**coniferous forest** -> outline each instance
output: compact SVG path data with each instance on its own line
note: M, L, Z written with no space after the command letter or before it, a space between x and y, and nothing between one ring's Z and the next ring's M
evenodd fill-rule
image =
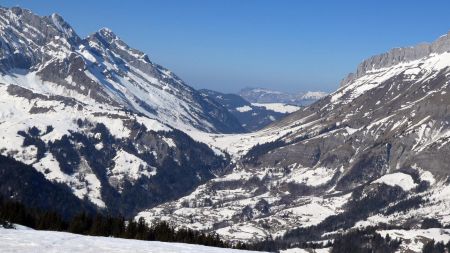
M435 240L431 240L423 246L422 253L437 253L450 252L450 242L448 242L445 244L442 242L436 242Z
M177 242L227 248L246 248L246 244L241 244L233 245L224 241L216 234L210 234L183 228L177 229L166 222L161 222L150 225L142 218L137 221L133 220L126 220L121 217L116 217L99 214L92 215L84 212L67 219L65 219L57 213L52 211L44 211L34 208L29 208L20 203L0 197L0 225L6 228L13 228L13 224L18 224L39 230L44 230L61 231L85 235L112 237L152 241Z

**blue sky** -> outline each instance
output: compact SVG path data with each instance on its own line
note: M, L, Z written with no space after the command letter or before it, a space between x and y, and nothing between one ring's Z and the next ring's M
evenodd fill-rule
M431 41L450 30L450 1L411 1L401 0L345 1L255 0L130 0L126 1L112 0L91 0L63 1L57 0L23 1L1 0L0 5L25 7L41 15L48 15L54 12L61 14L73 27L83 37L103 27L108 27L131 46L148 53L152 60L172 70L193 87L214 89L225 92L235 92L244 87L263 87L289 91L321 90L332 91L337 87L340 80L349 72L353 71L361 60L394 47L413 45L425 41Z

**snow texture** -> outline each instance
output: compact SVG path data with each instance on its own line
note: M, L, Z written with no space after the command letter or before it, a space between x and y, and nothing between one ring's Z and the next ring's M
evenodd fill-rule
M179 243L171 243L152 241L144 241L125 239L102 237L86 236L62 232L46 231L39 231L27 229L6 229L0 228L0 248L2 253L11 253L15 252L26 253L46 252L49 253L71 253L75 252L92 253L127 253L131 252L136 253L244 253L249 251L226 249L196 245Z
M409 175L399 172L391 174L389 174L385 175L378 179L373 182L374 183L383 183L390 186L400 186L403 190L407 191L412 189L416 187L418 185L414 183L414 182L413 178Z

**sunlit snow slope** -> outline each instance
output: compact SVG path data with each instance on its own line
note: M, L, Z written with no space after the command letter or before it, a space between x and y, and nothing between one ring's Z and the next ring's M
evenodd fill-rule
M51 253L71 253L75 252L92 253L189 253L243 253L251 251L216 248L197 245L177 243L170 243L151 241L144 241L125 239L102 237L86 236L62 232L27 230L6 229L0 228L0 249L2 253L11 253L15 252L26 253L44 252Z

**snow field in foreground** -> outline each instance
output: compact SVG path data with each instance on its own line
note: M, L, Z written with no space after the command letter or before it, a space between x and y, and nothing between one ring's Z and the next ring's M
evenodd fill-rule
M63 232L47 231L40 231L28 229L6 229L0 228L0 252L5 253L19 252L22 253L35 253L39 252L54 253L72 253L76 252L91 253L161 253L244 253L249 251L217 248L190 244L176 243L171 243L152 241L141 241L137 240L103 237L85 236Z

